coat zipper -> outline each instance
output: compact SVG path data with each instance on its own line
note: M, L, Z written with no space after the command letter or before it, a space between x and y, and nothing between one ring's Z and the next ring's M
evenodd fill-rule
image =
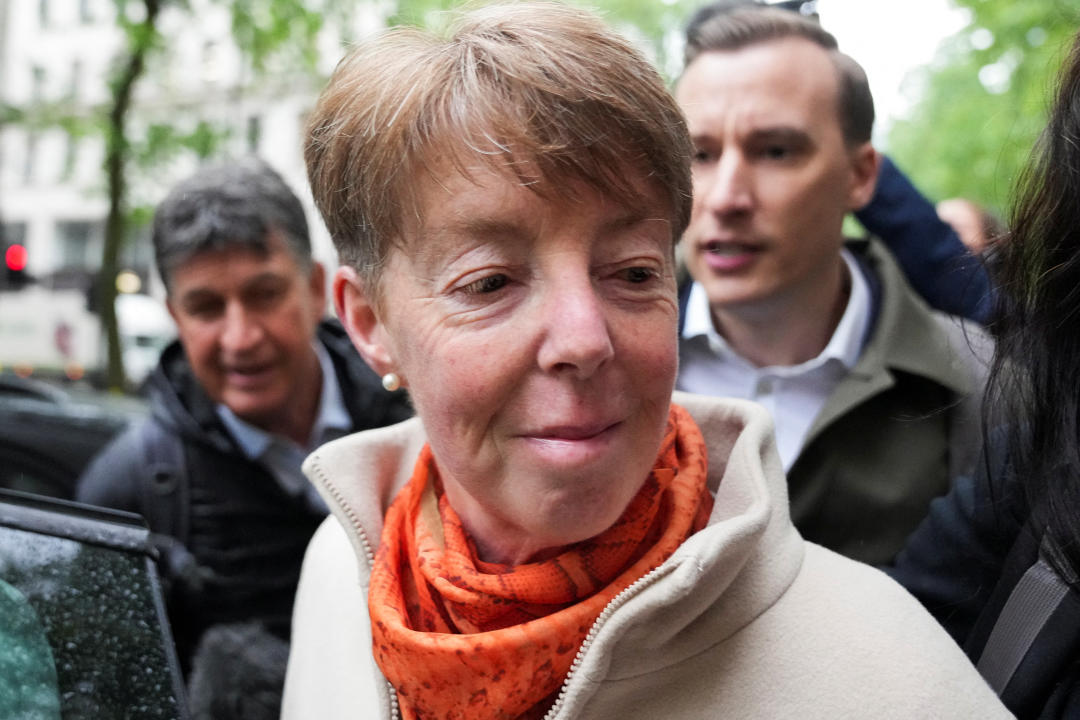
M544 717L544 720L553 720L561 709L570 684L584 657L602 626L612 614L633 596L657 579L665 563L648 572L625 588L610 600L592 625L574 659L554 703ZM368 563L369 576L374 563L374 553L365 531L355 518L350 518L353 527L356 531ZM391 720L400 720L400 711L396 690L390 682L386 679L391 707ZM339 507L346 507L335 487L326 481L327 487L338 502Z
M544 720L554 720L561 709L565 700L570 684L584 657L603 625L610 617L617 610L633 596L655 581L659 576L663 564L646 573L621 591L609 601L592 625L574 659L554 703L544 717Z
M365 531L357 519L350 514L350 522L356 532L368 564L368 572L369 578L374 564L375 556L371 544ZM400 720L400 710L396 690L390 681L383 678L388 689L390 704L390 720ZM340 508L348 508L336 487L323 475L323 482L334 498Z

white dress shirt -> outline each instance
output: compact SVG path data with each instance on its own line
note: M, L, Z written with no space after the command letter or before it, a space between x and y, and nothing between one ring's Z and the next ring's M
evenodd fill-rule
M829 342L819 355L799 365L757 367L734 351L714 327L709 303L704 288L696 282L691 286L680 344L680 366L677 383L678 389L694 393L754 400L770 411L775 423L778 448L785 470L789 470L799 455L810 428L838 383L855 365L860 355L871 319L870 294L867 282L850 253L844 248L841 252L851 281L849 298L843 314Z

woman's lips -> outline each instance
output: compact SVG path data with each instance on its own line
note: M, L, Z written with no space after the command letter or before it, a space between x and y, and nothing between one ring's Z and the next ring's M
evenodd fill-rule
M582 440L597 436L618 423L595 423L580 425L569 425L550 427L534 433L529 433L532 437L557 440Z
M702 244L701 250L704 261L707 267L716 272L734 272L744 269L755 261L756 257L763 249L759 246L744 242L713 240Z
M614 423L555 426L520 436L541 461L551 465L573 467L605 459L623 423Z

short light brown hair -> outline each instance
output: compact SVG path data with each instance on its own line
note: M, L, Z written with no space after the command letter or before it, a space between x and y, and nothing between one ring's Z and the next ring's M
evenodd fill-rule
M687 28L683 67L689 67L699 55L709 52L735 51L754 45L793 37L807 40L821 47L827 52L837 71L838 83L838 114L844 139L850 147L870 141L875 114L872 96L865 72L855 60L839 51L836 38L812 19L794 12L752 4L748 5L721 0L697 12Z
M685 121L658 73L631 45L588 12L553 3L524 3L483 8L463 14L445 36L412 28L393 28L356 47L338 66L308 120L305 158L313 195L343 262L357 269L364 281L374 286L392 244L400 241L407 216L418 211L414 190L416 173L446 161L468 177L467 167L478 162L516 176L523 185L543 195L550 193L570 199L570 182L581 182L628 205L638 202L642 180L669 206L673 243L689 221L691 203L690 146Z

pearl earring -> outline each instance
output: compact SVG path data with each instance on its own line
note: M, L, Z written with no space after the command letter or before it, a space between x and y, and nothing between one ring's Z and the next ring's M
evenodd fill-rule
M390 372L383 375L381 379L383 387L388 391L391 392L398 390L401 386L400 378L396 373Z

